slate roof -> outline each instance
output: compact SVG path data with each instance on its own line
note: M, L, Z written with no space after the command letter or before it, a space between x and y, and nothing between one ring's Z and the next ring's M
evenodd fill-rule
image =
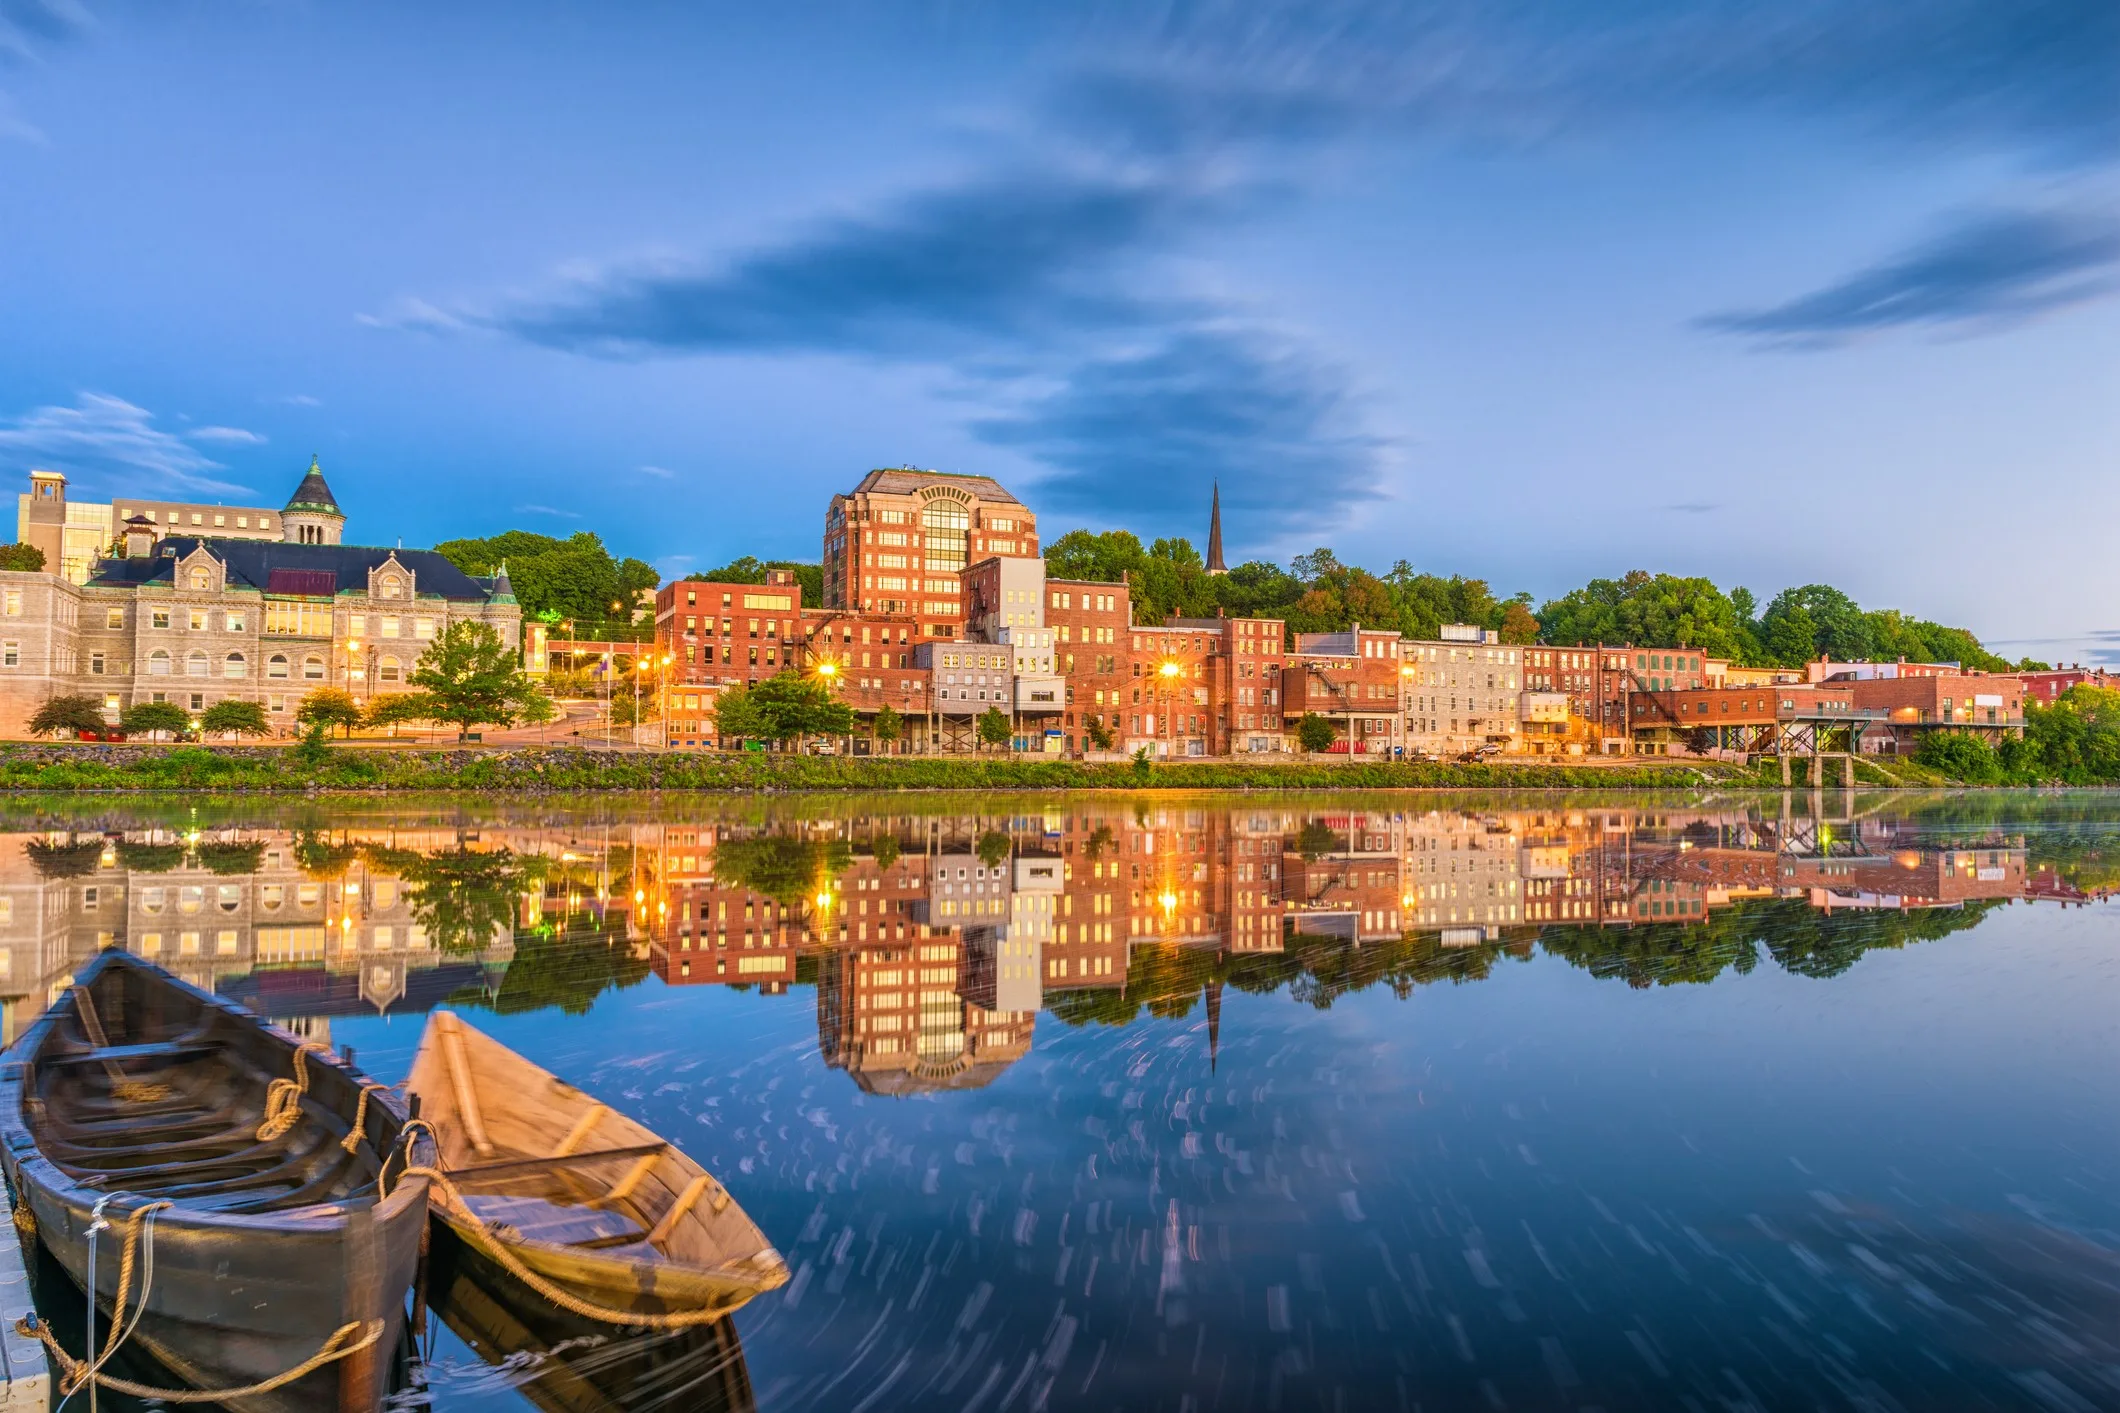
M173 581L177 563L202 546L228 566L229 585L279 593L366 593L370 572L393 556L414 575L417 594L457 601L488 602L492 596L489 582L472 578L436 551L343 545L308 545L254 540L171 537L161 540L152 558L99 561L90 586L128 587Z
M983 500L1021 505L1020 501L991 477L901 468L884 468L870 471L856 486L854 493L875 492L890 494L909 494L934 485L947 485L961 489Z
M311 466L289 501L283 512L322 511L343 516L343 512L322 475L317 459L313 457Z

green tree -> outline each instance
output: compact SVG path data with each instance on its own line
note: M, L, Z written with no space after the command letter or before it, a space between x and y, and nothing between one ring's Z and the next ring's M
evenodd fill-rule
M519 724L530 726L544 726L557 719L559 714L557 706L550 695L541 690L531 690L518 701L516 719Z
M1090 745L1101 751L1109 751L1115 747L1116 737L1112 727L1103 720L1101 714L1090 714L1085 719L1084 729Z
M1012 841L1006 833L998 830L986 830L975 843L975 854L987 868L995 869L1008 860L1012 852Z
M852 848L841 839L819 839L789 834L772 833L748 837L723 837L715 852L714 861L716 880L772 898L788 908L803 908L820 893L830 892L834 881L852 862Z
M1914 755L1917 763L1969 784L1992 784L2002 779L2001 763L1995 750L1987 741L1972 733L1949 731L1933 731L1923 738Z
M47 567L44 552L38 547L24 543L0 545L0 569L22 572L41 572Z
M895 833L885 830L873 834L871 842L873 858L879 873L888 873L902 853Z
M660 576L639 559L614 559L598 536L584 530L564 540L519 530L480 539L451 540L436 546L436 550L469 575L492 576L505 562L514 593L527 618L550 613L584 626L614 618L629 622L637 592L656 587ZM622 606L615 616L610 606L615 601Z
M200 729L206 733L223 733L238 736L270 736L273 730L262 703L230 698L216 702L207 708L200 719Z
M751 689L738 686L724 687L713 700L717 734L724 742L741 740L764 741L771 739L772 725Z
M121 727L128 736L142 736L150 738L166 732L173 739L183 736L191 729L192 723L188 714L174 703L148 701L135 704L125 709L121 717Z
M300 725L328 730L336 727L349 737L351 729L362 722L362 708L350 693L340 688L320 686L307 693L296 708L295 719Z
M64 843L31 838L25 845L25 854L39 876L48 879L72 878L92 874L100 865L105 842L100 836L80 838L69 832Z
M801 606L814 608L823 606L822 564L784 560L762 561L752 556L744 556L718 569L686 575L687 579L702 582L750 584L766 584L769 570L783 570L789 572L801 589Z
M433 719L458 726L460 740L476 724L506 725L518 718L524 702L538 690L520 669L514 652L506 647L491 624L462 619L448 626L424 652L407 680L432 698Z
M1296 731L1298 742L1305 751L1316 753L1327 750L1336 738L1336 732L1330 720L1316 712L1306 712L1298 721Z
M790 669L751 687L738 705L738 718L751 728L734 734L771 741L782 745L814 737L841 737L853 734L854 714L851 707L834 696L829 686ZM732 693L725 692L717 705L717 713L728 710L726 699Z
M614 681L610 706L611 722L618 726L635 726L660 720L661 708L657 691L651 687L644 687L637 695L630 683L622 684Z
M899 713L886 703L879 707L873 718L872 729L875 739L886 746L899 741L903 730L903 721Z
M990 707L976 719L977 738L980 744L997 747L1005 747L1011 739L1012 729L1009 718L997 708Z
M1750 639L1731 600L1707 578L1670 576L1635 570L1618 580L1598 579L1542 606L1537 613L1543 642L1560 645L1605 643L1657 647L1695 647L1710 655L1744 660Z
M76 735L82 732L101 734L109 729L100 704L93 698L83 695L63 695L50 698L40 705L28 724L31 735Z
M387 693L371 698L366 707L360 724L370 729L387 729L400 725L435 721L435 702L425 691Z

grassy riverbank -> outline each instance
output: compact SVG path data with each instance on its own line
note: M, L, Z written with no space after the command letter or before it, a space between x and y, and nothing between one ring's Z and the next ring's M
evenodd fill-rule
M198 789L271 792L320 790L573 792L639 790L768 791L1095 789L1353 790L1382 788L1589 789L1691 788L1756 783L1750 774L1721 763L1643 760L1622 765L1547 764L1534 761L1476 764L1183 761L1140 768L1134 765L995 758L862 758L619 752L569 747L495 750L332 748L315 760L284 747L116 746L59 744L0 746L0 790L155 791Z

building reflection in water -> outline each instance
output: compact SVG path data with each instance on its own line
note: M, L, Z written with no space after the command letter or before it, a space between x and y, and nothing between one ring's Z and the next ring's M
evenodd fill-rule
M2063 873L2030 869L2023 836L1982 829L1940 836L1891 817L1824 819L1743 808L1303 809L1075 800L1035 814L853 814L822 820L528 826L174 830L162 826L24 833L0 848L0 986L10 1040L100 947L121 946L319 1039L335 1014L421 1012L439 1004L584 1010L603 989L655 975L670 986L815 987L820 1051L867 1092L978 1088L1027 1053L1041 1009L1075 1020L1181 1013L1203 1000L1214 1023L1222 985L1295 985L1321 995L1367 979L1478 975L1487 955L1527 955L1532 942L1636 981L1692 978L1721 921L1758 902L1807 921L1852 912L1906 916L2013 899L2086 897ZM1656 946L1616 940L1647 928Z

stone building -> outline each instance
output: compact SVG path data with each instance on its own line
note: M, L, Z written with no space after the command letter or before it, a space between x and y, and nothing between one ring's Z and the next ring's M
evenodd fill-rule
M124 523L138 516L167 533L188 533L224 538L282 540L281 513L259 507L180 502L124 497L108 504L68 499L66 476L61 472L37 469L30 472L30 490L18 496L17 540L43 551L46 570L78 584L86 582L98 561L109 554Z
M511 649L519 646L520 614L505 573L473 579L436 552L341 544L344 516L314 463L279 519L284 537L280 542L164 534L162 524L137 514L125 523L121 558L101 560L83 585L54 573L0 572L0 735L20 737L38 706L53 696L79 694L98 699L110 720L139 701L170 701L195 714L225 698L259 701L275 723L289 723L303 694L320 686L342 687L359 699L409 689L408 677L428 643L455 621L487 621Z

